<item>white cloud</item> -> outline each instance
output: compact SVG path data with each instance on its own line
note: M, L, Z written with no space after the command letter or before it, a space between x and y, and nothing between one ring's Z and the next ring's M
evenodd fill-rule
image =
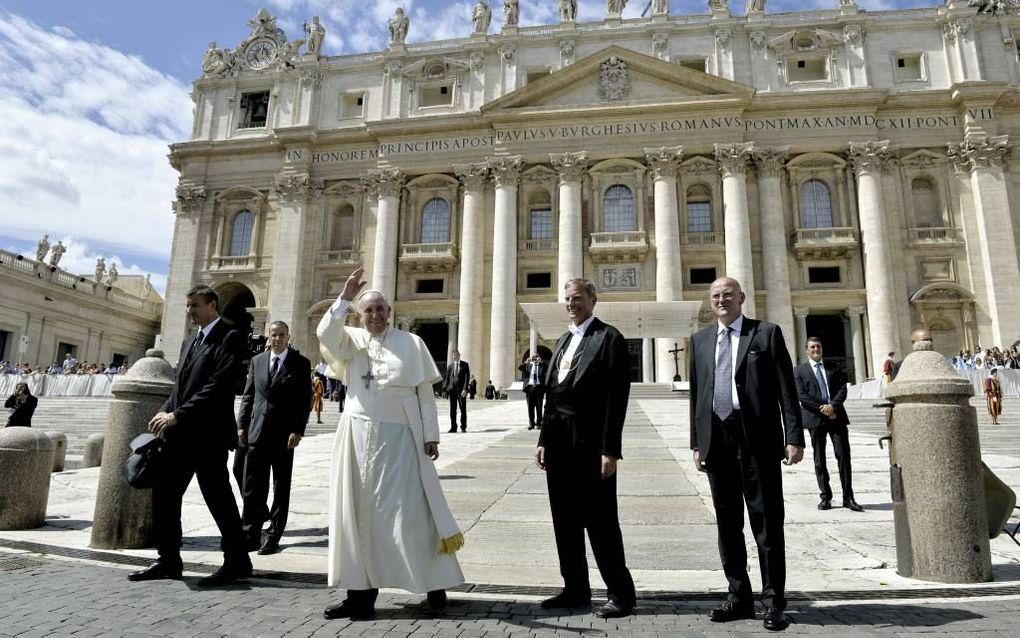
M164 257L169 255L173 221L169 206L177 176L166 160L167 143L189 138L192 105L186 85L147 66L143 61L103 45L83 40L63 26L49 31L18 16L0 13L0 209L4 236L33 241L43 234L73 237L84 244L118 247L125 252Z

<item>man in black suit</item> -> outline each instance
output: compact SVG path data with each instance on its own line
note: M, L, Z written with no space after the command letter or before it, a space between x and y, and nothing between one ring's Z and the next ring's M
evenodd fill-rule
M855 501L852 485L851 455L848 432L849 420L844 405L847 395L846 378L842 371L826 367L822 361L823 345L817 337L809 337L805 347L810 362L799 364L794 372L801 409L802 421L809 431L812 445L816 478L820 491L819 510L831 510L832 494L826 462L826 448L827 436L831 437L840 477L844 507L859 513L864 509Z
M237 445L237 428L233 410L234 390L239 379L243 340L239 333L222 321L218 313L218 295L208 285L197 285L187 292L187 313L200 330L183 342L177 369L174 388L159 412L148 422L149 431L165 439L163 472L153 489L153 526L159 558L147 569L129 574L129 580L180 579L182 570L180 551L182 538L181 517L182 499L193 477L197 476L204 499L220 531L224 563L217 572L198 581L200 586L219 586L250 576L252 568L246 549L237 505L229 483L227 464L228 452Z
M595 611L599 618L616 618L631 615L636 602L635 585L626 564L617 506L617 462L622 458L621 441L630 388L629 356L625 339L619 331L595 318L592 313L597 300L595 286L587 279L571 279L566 283L564 293L569 324L568 331L558 341L546 378L547 404L536 454L536 462L546 473L554 531L564 587L560 594L542 602L542 608L588 607L592 604L583 532L587 529L593 554L608 591L608 602Z
M548 366L536 352L528 361L519 367L524 376L524 390L527 402L529 421L529 430L541 425L543 417L543 405L545 393L545 382Z
M242 401L239 419L238 445L247 448L244 470L242 523L249 549L259 545L258 554L263 555L276 553L287 522L294 455L294 449L299 445L307 424L312 393L310 361L295 350L289 348L289 327L283 321L274 321L269 325L268 350L252 358ZM270 468L274 484L272 508L268 512L270 525L262 541L262 527L266 520L266 502L268 497Z
M724 276L710 286L710 304L718 322L691 336L690 393L690 433L695 468L707 473L716 515L721 562L729 584L728 602L709 613L715 623L755 617L743 531L745 503L758 550L763 583L764 628L771 630L786 629L784 510L780 461L793 465L803 458L804 439L791 360L781 330L774 324L743 317L741 309L745 296L736 280Z
M461 432L466 432L467 426L466 400L470 374L469 363L461 361L459 350L452 350L452 360L447 367L443 388L447 393L450 401L450 413L451 427L448 433L455 433L457 429L457 412L459 406L460 412L460 426Z

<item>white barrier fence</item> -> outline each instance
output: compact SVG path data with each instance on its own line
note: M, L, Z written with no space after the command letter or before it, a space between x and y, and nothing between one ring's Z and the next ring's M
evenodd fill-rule
M871 380L861 384L848 386L848 399L883 399L885 382L881 380ZM1011 397L1020 396L1020 370L1000 369L998 375L1001 388L1004 396ZM964 370L957 372L971 381L976 396L983 396L983 381L989 375L989 370Z
M5 398L13 394L17 383L23 382L27 383L33 395L44 397L97 397L112 396L111 389L116 375L97 374L93 375L60 375L38 374L25 375L5 374L0 376L0 396Z

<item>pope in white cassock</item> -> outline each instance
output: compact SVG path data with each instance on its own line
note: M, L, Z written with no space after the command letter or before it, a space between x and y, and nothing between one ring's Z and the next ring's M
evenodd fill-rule
M335 438L331 473L328 584L347 590L347 599L324 610L325 618L372 619L378 588L388 587L428 594L426 610L439 611L446 607L446 589L463 583L464 577L454 553L465 542L443 494L433 461L438 458L439 425L432 385L442 378L423 341L416 335L389 327L390 306L381 292L370 290L358 295L357 309L363 328L346 327L344 317L365 283L360 280L365 268L359 267L347 279L343 292L322 319L317 330L322 357L331 369L331 375L342 379L348 390L347 401Z

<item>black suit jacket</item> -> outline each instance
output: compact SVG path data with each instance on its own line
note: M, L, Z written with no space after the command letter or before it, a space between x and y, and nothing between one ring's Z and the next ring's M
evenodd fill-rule
M458 374L454 375L454 363L451 361L448 363L443 387L446 392L451 393L455 392L459 394L460 392L465 391L470 380L470 369L467 361L461 360L459 363Z
M583 338L589 341L582 344L583 349L575 370L560 384L556 381L557 369L555 364L569 343L571 334L567 332L557 341L552 360L553 364L548 366L545 383L548 390L539 445L554 449L562 445L574 445L586 450L622 459L622 432L628 404L630 387L630 364L626 340L617 329L595 318L589 326ZM563 416L568 403L576 414L568 418Z
M252 444L261 443L285 445L291 432L303 436L310 413L312 390L310 361L296 350L290 349L275 376L270 380L271 352L265 351L252 358L242 399L238 424L240 429L246 432L248 442Z
M791 360L781 330L776 324L743 317L734 376L746 440L752 453L764 458L785 459L785 446L790 444L803 447L805 443ZM710 463L715 369L715 351L719 324L714 321L711 326L697 332L691 337L690 392L690 408L691 448L699 450L701 462Z
M202 443L209 442L234 450L237 442L237 430L233 406L236 386L242 372L243 342L241 335L221 319L212 329L206 339L187 357L197 335L197 331L183 343L176 371L176 383L160 411L174 413L178 423L169 433L168 440L189 439Z
M809 363L803 363L795 367L794 373L801 409L801 415L804 426L811 430L823 425L847 425L849 421L844 405L847 396L846 377L842 370L825 368L829 398L827 403L823 398L814 371L813 365ZM820 413L820 406L826 403L831 404L836 410L836 419L830 419Z
M4 408L13 408L7 422L6 427L18 426L27 427L31 427L31 420L38 403L38 398L33 395L29 395L24 403L19 401L17 395L13 394L6 400Z
M537 364L538 368L538 383L533 387L544 388L546 383L546 378L548 374L549 365L546 361L542 360L535 364L529 362L525 362L517 368L522 372L524 388L526 391L529 387L528 382L530 378L532 366Z

